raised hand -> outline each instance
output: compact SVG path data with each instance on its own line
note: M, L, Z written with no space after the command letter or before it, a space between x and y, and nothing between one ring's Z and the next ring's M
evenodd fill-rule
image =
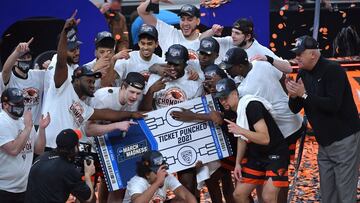
M30 48L29 47L32 42L34 38L32 36L31 39L27 42L23 42L19 43L17 47L15 48L15 52L17 52L18 56L21 56L26 53L30 51Z
M237 134L239 134L237 135L242 134L241 131L242 128L235 123L227 119L224 119L224 121L228 123L228 127L227 125L229 133Z
M51 122L51 118L49 112L46 113L48 114L44 117L43 113L41 116L41 118L39 122L39 128L45 129L49 124Z
M67 19L63 28L65 32L66 33L70 31L71 29L71 28L75 27L80 23L80 19L77 19L75 18L77 13L77 10L75 10L71 17Z
M212 28L211 28L213 33L214 33L215 36L220 36L222 33L224 27L218 24L213 24Z

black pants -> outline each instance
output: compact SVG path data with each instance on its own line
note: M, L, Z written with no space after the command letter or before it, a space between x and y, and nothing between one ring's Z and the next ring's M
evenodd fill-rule
M2 190L0 190L0 202L3 203L24 203L25 197L25 192L19 193L15 193L9 192Z

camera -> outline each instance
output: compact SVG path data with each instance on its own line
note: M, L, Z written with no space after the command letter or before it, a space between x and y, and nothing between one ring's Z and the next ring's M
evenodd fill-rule
M81 143L80 141L79 146L79 151L77 155L76 155L74 159L74 163L79 169L82 174L84 174L84 161L86 161L86 165L90 165L92 159L94 162L94 164L96 173L98 173L102 172L101 165L98 157L96 153L91 152L91 145L86 143Z

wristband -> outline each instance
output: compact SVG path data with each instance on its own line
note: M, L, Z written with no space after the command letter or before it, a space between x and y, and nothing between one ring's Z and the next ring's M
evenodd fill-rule
M272 65L273 65L274 59L273 57L266 55L264 56L266 57L268 62Z

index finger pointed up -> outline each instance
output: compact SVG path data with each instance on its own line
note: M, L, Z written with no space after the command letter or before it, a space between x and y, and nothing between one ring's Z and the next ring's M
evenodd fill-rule
M77 9L75 9L75 10L71 16L70 18L75 18L75 17L77 14Z
M32 42L34 38L35 37L31 37L31 38L27 43L27 45L30 45Z

